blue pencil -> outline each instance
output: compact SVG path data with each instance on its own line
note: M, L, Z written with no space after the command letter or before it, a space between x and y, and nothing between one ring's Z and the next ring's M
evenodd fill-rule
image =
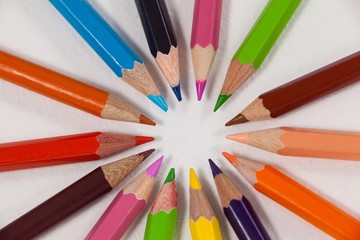
M86 0L49 0L53 5L103 60L114 72L118 76L134 88L145 95L158 106L165 111L167 111L168 107L151 77L146 67L141 59L136 54L96 11Z

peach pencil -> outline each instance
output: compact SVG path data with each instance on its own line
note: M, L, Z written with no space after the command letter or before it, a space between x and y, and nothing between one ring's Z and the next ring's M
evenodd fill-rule
M156 177L160 168L163 159L163 155L151 165L143 172L127 184L117 195L92 229L85 239L88 240L97 240L101 239L106 240L117 240L121 238L134 221L141 211L146 205L152 191Z
M232 140L250 145L264 150L282 155L291 156L337 159L352 160L360 160L360 132L347 132L300 128L280 127L281 128L276 128L244 133L235 134L227 136L227 138Z

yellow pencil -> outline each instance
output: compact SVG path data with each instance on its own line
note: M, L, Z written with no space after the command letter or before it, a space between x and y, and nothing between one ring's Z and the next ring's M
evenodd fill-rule
M191 167L190 172L190 219L189 224L192 237L193 240L221 240L222 238L218 221L203 191L202 192L202 187L193 169Z

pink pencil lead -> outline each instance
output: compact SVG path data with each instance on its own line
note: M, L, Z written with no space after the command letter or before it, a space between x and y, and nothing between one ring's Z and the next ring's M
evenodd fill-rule
M161 157L149 166L146 171L147 174L152 177L156 177L161 166L162 162L164 158L164 156L161 156Z

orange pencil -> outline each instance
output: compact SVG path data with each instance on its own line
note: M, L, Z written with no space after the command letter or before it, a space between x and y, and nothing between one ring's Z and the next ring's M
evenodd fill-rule
M227 138L236 141L243 143L268 151L282 155L291 156L311 157L316 158L342 159L349 160L360 160L360 133L356 132L346 132L299 128L281 127L280 128L276 128L232 135L228 135Z
M154 122L143 115L115 96L103 90L94 87L48 69L4 52L0 50L0 78L63 103L81 110L103 118L122 121L139 123L151 125L156 125Z
M337 239L351 240L355 239L359 239L360 233L360 221L332 204L275 168L269 165L236 157L228 153L224 152L223 154L228 160L237 170L255 189L307 221L333 237Z

